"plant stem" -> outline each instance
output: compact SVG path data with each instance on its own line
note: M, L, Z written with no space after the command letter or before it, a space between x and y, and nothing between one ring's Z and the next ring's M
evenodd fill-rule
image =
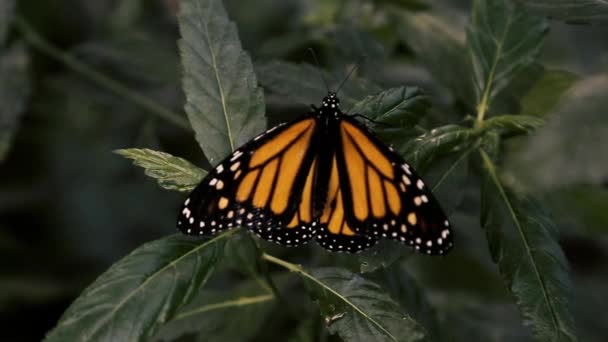
M23 38L29 45L51 58L60 62L67 67L101 87L141 107L151 113L183 129L190 130L190 127L186 119L145 96L129 88L123 84L91 68L67 53L54 46L47 40L35 31L35 30L26 20L21 17L16 17L14 20L15 27L21 34Z
M281 266L289 270L290 271L298 273L303 274L305 273L301 267L300 266L275 257L271 255L264 253L262 255L262 259Z

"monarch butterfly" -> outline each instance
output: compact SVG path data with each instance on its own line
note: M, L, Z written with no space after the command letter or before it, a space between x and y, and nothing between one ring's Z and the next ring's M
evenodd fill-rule
M209 235L237 226L244 226L266 240L289 246L298 246L314 239L323 247L331 251L357 252L372 246L382 237L396 240L410 245L420 252L432 255L446 254L453 245L450 224L442 210L424 182L403 158L379 140L351 115L341 112L337 93L329 92L319 108L313 105L310 112L288 123L280 124L262 133L236 150L213 169L190 194L181 208L177 223L179 231L189 235Z

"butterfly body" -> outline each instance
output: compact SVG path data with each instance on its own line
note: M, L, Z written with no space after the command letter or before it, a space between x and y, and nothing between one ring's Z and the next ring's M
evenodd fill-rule
M323 247L332 251L357 252L372 246L381 238L390 238L405 243L426 254L444 254L452 247L452 234L448 220L424 183L401 157L372 134L352 116L341 112L336 94L330 92L319 108L313 106L310 112L289 123L279 125L259 135L232 153L205 177L184 203L178 218L178 230L190 235L209 235L238 226L245 227L264 239L288 246L298 246L314 239Z

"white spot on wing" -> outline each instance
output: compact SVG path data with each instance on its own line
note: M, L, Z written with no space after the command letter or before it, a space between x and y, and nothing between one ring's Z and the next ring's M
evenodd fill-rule
M422 190L424 186L424 184L422 180L420 179L419 178L416 184L418 188L418 189Z
M446 239L449 234L449 230L445 229L446 230L443 230L441 234L443 239Z

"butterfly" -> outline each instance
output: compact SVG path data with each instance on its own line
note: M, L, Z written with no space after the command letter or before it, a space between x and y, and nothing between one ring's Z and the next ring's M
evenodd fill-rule
M299 246L313 239L329 251L358 252L375 245L380 238L393 239L414 247L417 251L432 255L445 255L453 245L452 233L450 223L426 184L400 155L383 143L352 115L342 113L337 93L329 92L319 108L313 105L308 113L288 123L280 124L260 134L237 149L217 165L190 194L181 207L177 222L178 229L185 234L207 236L238 226L245 227L263 239L287 246Z

